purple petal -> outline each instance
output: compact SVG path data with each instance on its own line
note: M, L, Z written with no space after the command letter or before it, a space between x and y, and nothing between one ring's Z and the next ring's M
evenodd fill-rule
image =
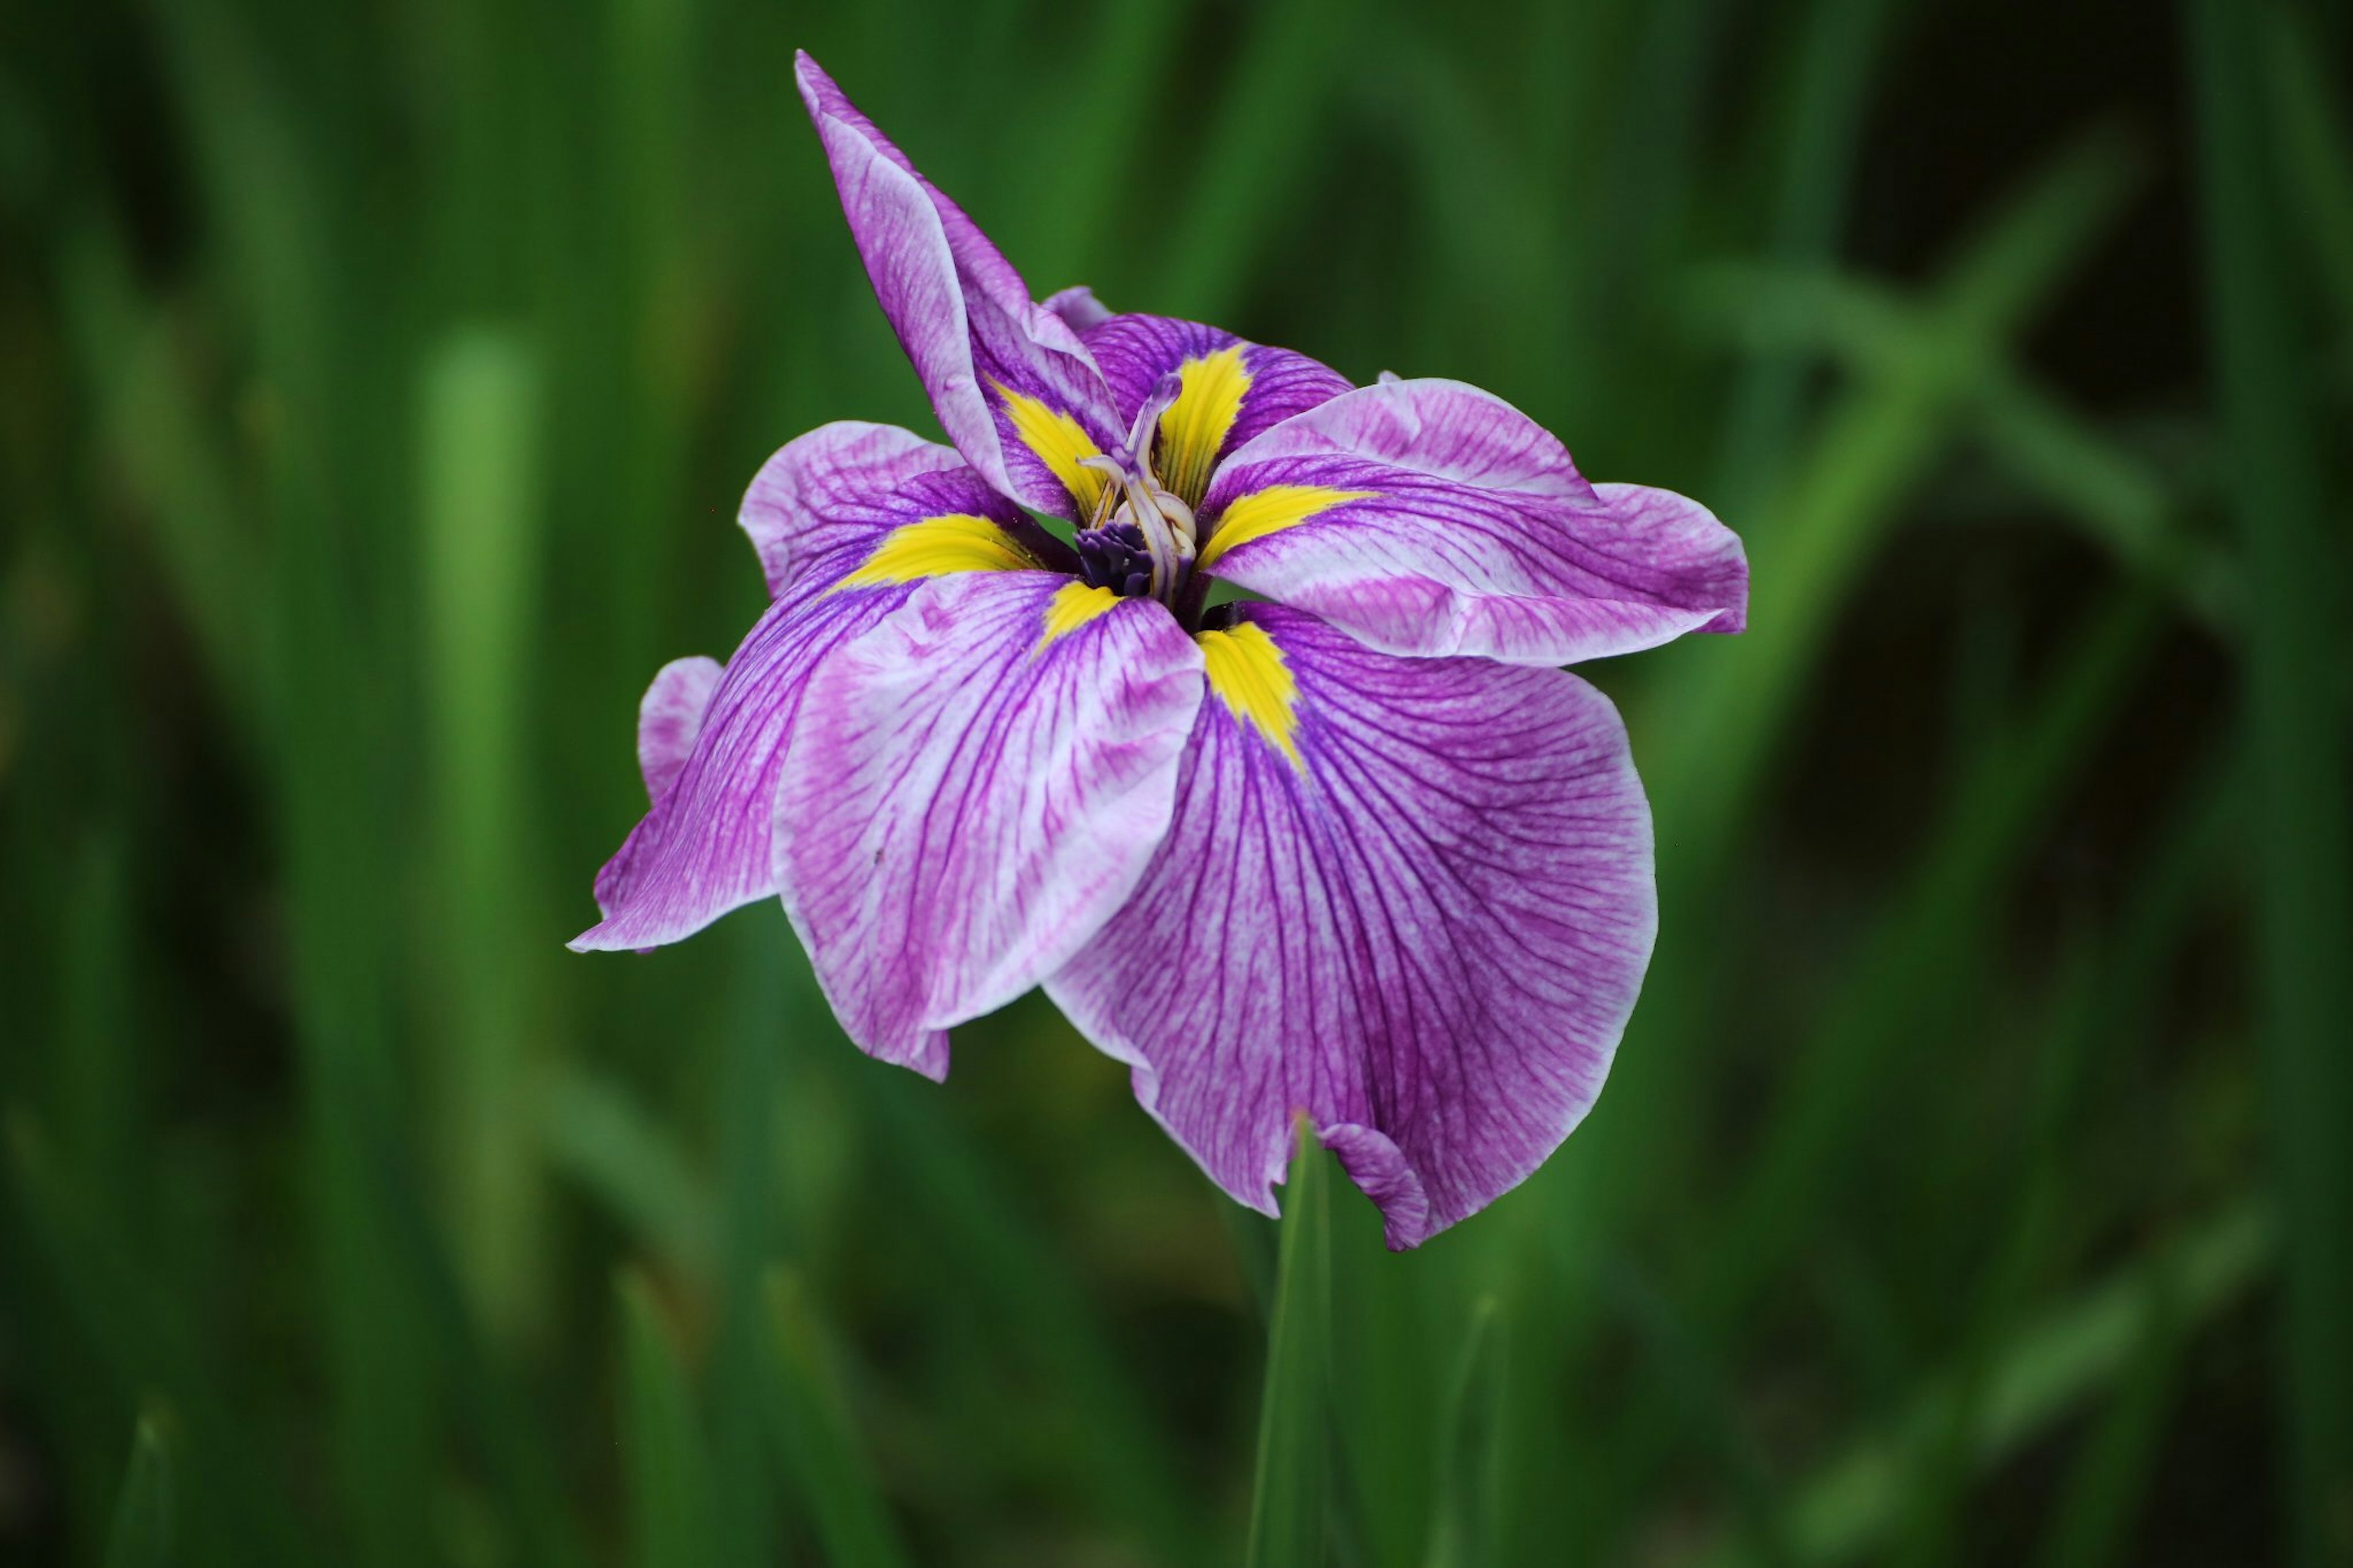
M1166 828L1178 758L1202 696L1202 655L1163 606L1039 572L941 578L827 663L810 682L776 802L777 876L786 906L843 1028L870 1053L941 1078L947 1069L947 1027L1010 1002L1065 962L1127 898Z
M1074 331L1083 335L1088 330L1110 319L1112 314L1096 298L1089 286L1078 285L1062 289L1041 302L1041 308L1060 317Z
M1240 609L1234 651L1208 650L1210 684L1178 782L1174 824L1130 902L1047 988L1076 1026L1107 1053L1132 1065L1138 1098L1228 1194L1271 1213L1294 1112L1304 1110L1357 1184L1383 1208L1390 1247L1408 1247L1489 1203L1531 1173L1576 1125L1599 1092L1646 967L1656 922L1650 816L1617 714L1605 698L1571 674L1470 659L1403 659L1376 652L1301 611L1253 604Z
M748 489L738 517L756 548L774 598L815 576L836 579L869 555L884 533L922 518L954 515L983 516L999 524L1044 565L1075 570L1071 553L966 466L958 452L893 426L844 421L819 427L785 446L765 464Z
M1652 647L1689 631L1736 632L1746 624L1746 567L1740 541L1699 504L1661 489L1587 482L1556 439L1498 397L1457 382L1419 380L1385 382L1336 397L1265 433L1227 458L1201 510L1206 538L1199 563L1220 578L1320 615L1382 650L1407 656L1480 655L1516 663L1556 665Z
M1226 353L1235 362L1229 382L1240 389L1229 410L1224 405L1189 416L1182 403L1163 416L1156 464L1164 479L1178 479L1175 489L1198 503L1219 458L1276 425L1351 389L1346 378L1315 360L1289 350L1250 343L1218 328L1171 318L1140 314L1109 316L1085 331L1084 340L1110 386L1121 420L1131 423L1167 374ZM1172 454L1171 437L1181 433L1201 450ZM1221 388L1205 384L1187 395L1209 398ZM1187 470L1201 476L1198 489L1181 481Z
M579 950L642 949L681 939L744 903L774 893L773 807L782 752L811 674L837 647L904 603L918 583L943 572L1038 576L1035 566L1071 555L950 451L889 426L831 425L789 444L765 465L749 490L742 512L776 599L723 670L705 658L666 666L641 704L639 754L653 806L596 879L603 921L571 944Z
M913 591L905 586L828 594L819 587L802 590L773 605L731 658L712 694L691 752L670 771L668 786L596 878L595 892L605 919L569 944L577 951L640 950L681 940L736 908L776 890L771 862L772 810L781 752L810 675L842 641L883 617Z
M1111 449L1123 433L1100 374L1073 329L1060 314L1034 304L1023 279L960 209L923 177L805 52L797 58L797 80L831 166L851 230L886 315L923 383L950 439L971 465L1004 494L1040 510L1071 517L1091 501L1099 480L1077 466L1077 458Z
M638 753L649 803L658 803L684 764L702 730L704 715L723 673L723 667L707 657L695 656L672 661L659 670L640 702Z

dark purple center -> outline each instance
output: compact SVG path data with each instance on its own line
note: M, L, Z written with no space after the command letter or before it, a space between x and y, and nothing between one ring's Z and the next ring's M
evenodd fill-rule
M1100 528L1078 531L1074 541L1081 561L1081 576L1091 585L1109 588L1124 596L1140 596L1149 592L1152 575L1152 562L1142 529L1134 524L1113 522Z

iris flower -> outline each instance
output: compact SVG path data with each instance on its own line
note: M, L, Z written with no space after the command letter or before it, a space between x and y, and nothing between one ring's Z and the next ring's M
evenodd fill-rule
M803 55L797 74L879 301L928 393L949 445L884 425L833 423L786 445L754 478L741 510L773 600L728 663L688 658L663 668L642 701L638 751L652 807L596 880L603 918L575 947L638 950L680 940L746 901L779 895L844 1031L870 1054L944 1079L951 1029L1041 985L1087 1040L1130 1068L1137 1100L1227 1194L1271 1214L1300 1115L1382 1211L1389 1246L1411 1247L1517 1184L1561 1142L1595 1100L1637 995L1656 931L1651 824L1620 720L1606 697L1559 666L1743 626L1746 576L1740 542L1697 503L1655 488L1588 481L1557 439L1499 398L1457 381L1382 378L1360 388L1314 359L1184 320L1109 312L1082 288L1040 301L980 230ZM1258 596L1207 607L1213 580ZM1072 524L1069 544L1030 514Z

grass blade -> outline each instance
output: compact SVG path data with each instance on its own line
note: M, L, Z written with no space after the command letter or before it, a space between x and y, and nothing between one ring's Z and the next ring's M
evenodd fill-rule
M1778 165L1767 252L1784 265L1820 264L1831 259L1844 216L1876 58L1892 0L1818 0L1808 14L1793 69L1787 114L1789 122ZM1725 516L1739 515L1770 494L1795 441L1804 406L1804 365L1788 354L1759 353L1745 366L1735 390L1720 463Z
M1719 1321L1732 1321L1820 1203L1872 1086L1902 1058L1887 1046L1936 998L1951 994L1957 955L2011 874L2061 787L2075 773L2140 663L2158 626L2155 600L2143 591L2125 589L2094 616L2017 744L1990 752L1964 783L1904 902L1857 964L1850 990L1830 1009L1783 1091L1788 1110L1775 1119L1727 1215L1723 1244L1709 1258L1717 1280L1710 1305Z
M1495 1561L1501 1468L1499 1463L1500 1417L1504 1374L1504 1331L1498 1299L1487 1295L1475 1303L1451 1386L1440 1436L1435 1502L1426 1568L1480 1568Z
M1330 1330L1328 1162L1304 1116L1299 1119L1297 1147L1285 1195L1277 1298L1272 1319L1259 1439L1247 1563L1252 1568L1320 1568L1324 1562L1328 1433L1326 1405Z
M2196 89L2212 319L2227 442L2225 487L2243 543L2253 605L2245 659L2258 877L2256 976L2258 1028L2268 1081L2270 1133L2284 1229L2284 1272L2278 1395L2288 1424L2296 1554L2304 1563L2340 1562L2353 1552L2353 774L2334 677L2341 631L2341 532L2326 492L2318 412L2307 403L2309 330L2297 317L2284 233L2287 205L2263 137L2269 88L2260 47L2266 9L2226 0L2192 0L2185 12Z
M777 1045L790 1011L783 966L766 962L751 943L774 933L755 921L738 921L733 957L740 992L721 1033L718 1091L721 1097L718 1168L719 1322L711 1371L721 1560L731 1563L776 1561L782 1529L765 1384L768 1331L762 1299L762 1272L769 1261L788 1251L784 1235L776 1139L782 1071Z
M708 1455L697 1425L690 1384L648 1279L633 1269L617 1285L624 1320L625 1407L621 1430L628 1480L630 1563L634 1568L704 1568L713 1558Z
M2105 437L2010 363L2010 357L1988 345L1976 354L1968 389L1987 453L2018 482L2042 496L2124 563L2173 588L2207 630L2226 633L2232 616L2231 582L2225 565L2179 525L2161 478L2144 460ZM1939 352L1935 314L1874 281L1819 268L1720 265L1702 269L1691 300L1698 322L1718 326L1754 355L1778 354L1802 367L1806 354L1830 355L1862 377L1903 376L1908 364Z
M1315 139L1303 133L1325 105L1335 53L1322 43L1341 23L1335 0L1284 0L1260 9L1249 41L1214 108L1199 121L1210 130L1194 170L1192 193L1166 233L1171 237L1151 308L1210 319L1229 307L1256 254L1279 234L1274 223Z
M218 433L204 417L203 394L187 368L187 354L168 314L138 298L123 241L113 226L95 220L69 236L61 248L65 315L87 375L103 389L96 413L101 439L137 500L147 541L204 655L215 691L249 745L258 740L261 652L248 608L260 555L221 452Z
M2340 333L2353 334L2353 123L2348 123L2337 83L2328 79L2327 62L2344 58L2328 51L2313 35L2317 30L2295 8L2281 5L2265 11L2267 86L2284 182L2290 194L2289 208L2301 221L2336 314Z
M924 1087L885 1073L859 1070L850 1080L902 1163L905 1198L923 1211L934 1242L952 1262L943 1272L956 1289L969 1292L1004 1336L1025 1346L1092 1438L1081 1458L1084 1480L1105 1523L1142 1537L1162 1559L1187 1563L1211 1563L1197 1512L1177 1483L1181 1464L1126 1363L1113 1347L1099 1311L1060 1253L1026 1218L1017 1194L1008 1191Z
M172 1467L160 1417L151 1413L142 1417L137 1426L128 1471L117 1506L103 1568L165 1568L175 1560Z
M2045 1568L2099 1568L2121 1561L2139 1500L2148 1488L2167 1418L2173 1410L2187 1336L2168 1303L2161 1300L2121 1388L2074 1467L2041 1556Z
M1436 1475L1431 1452L1441 1437L1448 1379L1454 1370L1451 1342L1430 1325L1468 1322L1482 1273L1458 1273L1459 1263L1442 1259L1432 1268L1420 1258L1390 1253L1384 1245L1382 1215L1372 1201L1337 1184L1331 1198L1331 1292L1346 1309L1333 1319L1328 1368L1334 1471L1332 1556L1348 1568L1419 1568L1429 1549ZM1220 1205L1265 1244L1267 1289L1255 1321L1261 1331L1270 1321L1282 1226L1235 1204Z
M19 1116L5 1123L5 1173L35 1250L64 1306L89 1338L116 1397L126 1399L147 1390L166 1397L185 1429L199 1439L185 1451L201 1495L212 1501L207 1514L247 1562L287 1565L321 1561L311 1543L297 1538L297 1517L282 1506L262 1454L235 1440L237 1405L219 1383L220 1366L194 1340L170 1290L135 1261L120 1239L98 1226L80 1192L33 1126Z
M2183 1325L2210 1321L2242 1300L2274 1260L2270 1217L2260 1200L2246 1199L2212 1215L2161 1250L2042 1318L2014 1342L1991 1371L1965 1441L1973 1468L1981 1468L2014 1452L2131 1366L2152 1327L2173 1313ZM1894 1429L1862 1439L1799 1488L1788 1515L1789 1542L1795 1562L1825 1566L1865 1558L1905 1515L1923 1434L1940 1430L1951 1419L1952 1388L1933 1385ZM1692 1559L1711 1568L1732 1568L1756 1560L1741 1544L1731 1544Z
M497 1523L512 1531L518 1561L554 1568L577 1568L585 1558L574 1519L564 1508L555 1451L552 1449L522 1395L514 1366L500 1357L471 1313L463 1287L438 1230L406 1145L397 1138L388 1119L364 1104L350 1108L352 1177L359 1188L352 1200L385 1238L387 1279L414 1295L418 1342L430 1347L435 1367L446 1376L462 1427L477 1446L488 1475L494 1479L505 1517Z
M539 1267L539 1144L524 1109L532 1103L530 1044L545 1033L535 1026L533 978L547 945L527 916L524 668L535 638L539 520L537 359L514 332L475 327L452 333L428 357L419 402L426 674L432 726L434 833L439 849L438 1060L450 1164L444 1184L458 1265L476 1307L492 1331L512 1335L529 1324Z
M575 1064L553 1073L543 1086L537 1135L545 1141L550 1162L626 1227L639 1247L654 1249L665 1266L700 1286L709 1284L714 1266L713 1205L709 1184L664 1125L648 1114L624 1085Z
M1957 1391L1945 1430L1930 1436L1915 1489L1914 1557L1936 1560L1961 1533L1954 1526L1969 1473L1966 1443L2000 1348L2015 1341L2035 1280L2055 1271L2065 1253L2067 1170L2100 1058L2147 1035L2165 968L2178 954L2243 798L2231 759L2220 759L2186 791L2167 833L2129 897L2110 953L2077 958L2062 982L2047 1036L2036 1048L2032 1105L2012 1159L2017 1177L2000 1243L1981 1272L1984 1282L1957 1378ZM2070 1512L2080 1517L2053 1549L2073 1555L2127 1521L2117 1511L2141 1464L2149 1434L2134 1435L2123 1405L2150 1405L2149 1423L2163 1410L2165 1366L2178 1359L2158 1345L2179 1347L2177 1315L2161 1296L2125 1396L2095 1449L2116 1451L2105 1459L2087 1454Z
M909 1562L867 1458L856 1438L843 1396L831 1370L827 1339L799 1275L778 1268L768 1274L765 1291L775 1344L776 1418L781 1429L782 1444L816 1532L833 1568L904 1568Z
M1938 455L1984 354L2051 293L2068 268L2082 258L2134 184L2135 160L2111 137L2094 133L2046 168L1957 263L1937 292L1932 310L1936 329L1902 371L1857 387L1830 414L1810 461L1792 478L1785 502L1759 522L1752 550L1751 630L1735 655L1693 662L1687 687L1657 706L1674 726L1649 773L1659 820L1677 824L1661 868L1662 883L1704 877L1720 865L1781 739L1791 731L1788 717L1861 570L1900 510L1902 498Z

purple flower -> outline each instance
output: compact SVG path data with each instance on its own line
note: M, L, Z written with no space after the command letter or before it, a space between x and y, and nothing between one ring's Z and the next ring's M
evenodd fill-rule
M774 601L727 664L687 658L661 669L644 700L638 745L652 807L596 881L603 918L575 947L635 950L681 939L746 900L779 894L844 1030L870 1054L944 1078L949 1029L1040 984L1095 1046L1131 1067L1137 1098L1228 1194L1270 1214L1300 1111L1384 1213L1389 1246L1410 1247L1519 1183L1561 1142L1597 1096L1639 989L1656 928L1651 819L1610 702L1559 665L1743 626L1746 573L1739 541L1697 503L1656 489L1587 481L1558 441L1500 399L1454 381L1393 379L1360 389L1316 361L1188 321L1106 311L1082 288L1040 302L988 239L803 55L797 74L869 275L953 445L874 424L835 423L788 444L755 477L742 510ZM1213 577L1271 600L1203 608ZM1074 524L1075 547L1031 520L1024 508Z

